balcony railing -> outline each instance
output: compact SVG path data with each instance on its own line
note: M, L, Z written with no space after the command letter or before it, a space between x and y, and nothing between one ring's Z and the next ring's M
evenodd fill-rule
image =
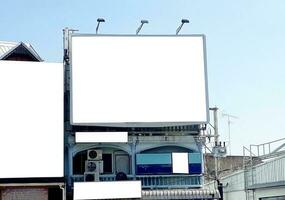
M201 178L200 176L186 175L171 175L157 176L153 175L151 176L136 176L137 181L138 180L141 180L143 189L144 188L186 188L200 187L201 185Z
M128 175L128 179L131 180L141 180L142 184L142 188L153 188L151 189L158 188L186 188L201 187L201 176L197 175L152 175L136 176L136 178L135 179L133 175ZM115 181L115 175L100 175L100 181ZM82 175L74 175L73 178L75 182L79 182L84 181L84 176Z

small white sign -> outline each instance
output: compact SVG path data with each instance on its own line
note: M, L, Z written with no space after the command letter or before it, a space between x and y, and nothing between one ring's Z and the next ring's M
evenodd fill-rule
M116 143L124 143L128 142L128 132L76 132L76 143L105 143L109 142Z
M74 200L78 200L99 199L114 199L137 198L141 198L141 181L113 181L109 182L75 182L74 185Z
M172 153L172 163L173 173L187 173L188 175L189 171L188 156L188 153Z

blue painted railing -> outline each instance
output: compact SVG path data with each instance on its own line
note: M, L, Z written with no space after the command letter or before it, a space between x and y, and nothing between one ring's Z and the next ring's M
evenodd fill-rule
M135 179L132 175L128 175L128 179L131 180L141 180L142 184L142 188L154 188L152 189L159 188L194 188L201 187L201 176L197 175L148 175L144 176L144 175L140 176L136 176ZM100 175L100 181L115 181L115 175ZM75 182L79 182L84 181L84 176L82 175L74 175L73 178Z

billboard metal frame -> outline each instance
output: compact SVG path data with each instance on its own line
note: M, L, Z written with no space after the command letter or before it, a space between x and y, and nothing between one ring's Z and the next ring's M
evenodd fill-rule
M105 35L97 34L82 34L74 33L75 30L65 28L63 31L63 45L64 53L63 57L64 71L64 183L65 181L64 195L66 200L73 200L73 185L74 181L72 177L73 169L72 163L73 157L73 148L75 145L75 132L118 132L116 131L127 132L132 135L145 134L151 133L153 135L165 135L165 133L171 133L175 134L179 133L197 136L201 130L205 130L205 126L209 120L208 80L207 73L206 41L204 34L182 35L117 35L111 34ZM192 37L202 37L203 41L204 70L205 82L206 113L207 121L205 122L197 122L193 123L189 122L185 123L169 123L164 126L157 126L153 123L152 126L131 126L125 123L117 124L108 123L100 124L97 123L87 124L82 123L76 124L71 123L72 121L72 54L71 41L72 37L86 37L89 36L120 36L141 37L156 36L160 37L164 36L171 37L183 37L187 36Z

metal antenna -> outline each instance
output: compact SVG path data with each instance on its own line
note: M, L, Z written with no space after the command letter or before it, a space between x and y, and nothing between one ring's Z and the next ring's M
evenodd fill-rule
M141 20L141 24L140 25L136 31L136 35L138 35L144 24L150 23L147 21L149 20Z
M226 117L227 118L228 128L229 146L228 144L229 148L229 155L231 155L231 124L234 122L230 120L233 119L238 119L238 117L230 114L224 113L222 113L222 117Z
M101 18L98 18L97 21L98 22L97 25L96 30L96 34L98 34L99 26L101 22L105 22L105 19Z
M177 36L180 31L182 27L185 23L189 23L189 20L187 19L183 19L181 20L181 24L176 30L176 34Z

